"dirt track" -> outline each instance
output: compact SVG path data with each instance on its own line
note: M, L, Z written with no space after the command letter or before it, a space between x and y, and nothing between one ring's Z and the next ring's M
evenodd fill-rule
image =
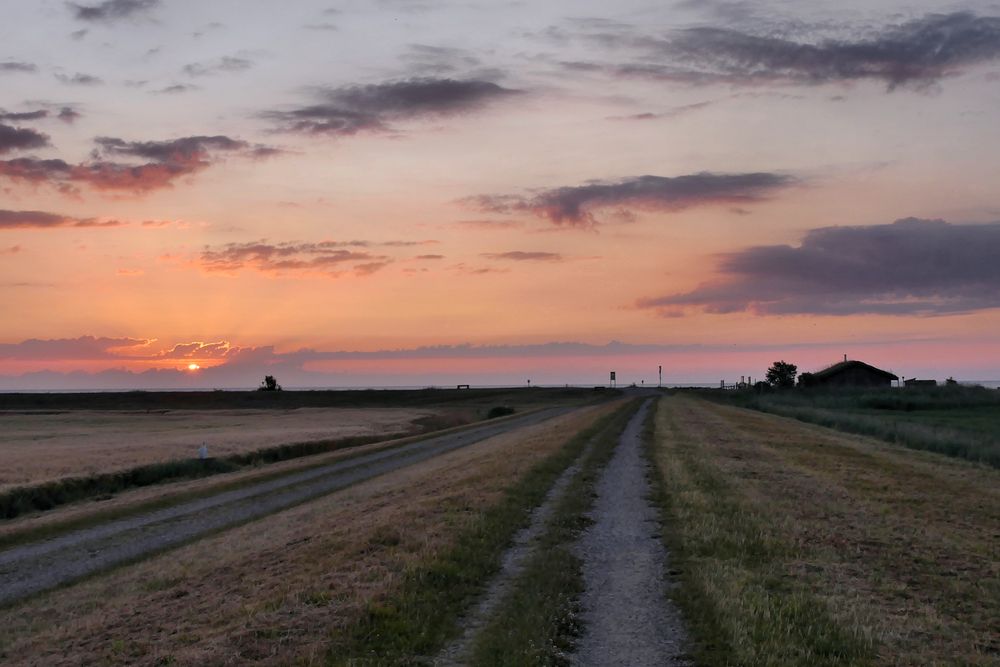
M343 461L152 512L69 533L53 539L11 548L0 553L0 605L19 599L186 542L192 539L266 515L353 484L433 457L511 430L538 423L568 412L571 408L552 408L535 413L419 441Z

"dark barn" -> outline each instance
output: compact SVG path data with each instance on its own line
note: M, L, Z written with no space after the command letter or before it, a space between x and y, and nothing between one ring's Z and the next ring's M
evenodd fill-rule
M845 360L813 374L802 374L810 377L802 386L817 387L890 387L892 382L899 379L896 375L860 361L852 360Z

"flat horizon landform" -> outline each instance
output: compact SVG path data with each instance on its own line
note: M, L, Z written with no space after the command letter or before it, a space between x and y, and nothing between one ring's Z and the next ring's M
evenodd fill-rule
M0 4L0 665L92 665L744 667L1000 666L1000 137L1000 4L995 0L802 0L589 0L428 2L424 0L46 0Z

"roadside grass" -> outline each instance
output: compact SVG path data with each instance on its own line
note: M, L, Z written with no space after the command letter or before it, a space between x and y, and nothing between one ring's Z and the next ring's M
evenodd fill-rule
M699 395L726 403L759 410L853 433L871 436L916 449L921 449L1000 467L1000 391L980 387L945 386L924 388L860 389L821 390L817 389L761 393L751 391L737 392L700 391Z
M0 549L56 536L69 531L82 529L104 522L148 512L278 478L288 474L326 465L334 461L343 461L378 450L396 448L422 438L453 433L476 427L480 422L444 428L436 431L409 434L346 438L338 440L302 443L308 445L323 445L327 450L279 458L289 447L295 453L294 445L285 445L269 449L278 450L260 459L251 459L242 466L213 459L192 462L205 465L207 470L201 474L164 478L152 485L138 485L120 489L121 496L110 493L80 497L76 501L99 501L86 507L78 503L79 510L69 516L49 518L46 514L36 512L16 517L22 523L9 526L0 525ZM146 487L162 485L162 491L150 496L131 498L131 494L142 493ZM193 482L204 481L193 487L177 489L175 485L184 486L184 482ZM225 474L224 478L212 484L208 478ZM292 464L271 469L271 465L279 463ZM241 455L250 458L257 452ZM61 509L58 504L51 509Z
M453 548L459 535L508 495L508 489L541 462L564 448L571 437L617 407L615 403L590 407L509 432L353 486L336 493L71 586L44 594L0 611L0 662L6 665L147 664L323 664L331 660L330 647L351 638L374 610L393 602L411 572ZM124 651L110 651L112 645L124 647Z
M1000 655L1000 522L1000 478L994 470L754 412L678 397L661 399L647 453L655 463L654 481L673 568L680 573L674 596L689 622L698 665L995 665Z
M328 655L329 663L334 665L385 664L406 664L416 656L433 656L458 633L457 621L499 570L502 556L517 532L527 524L532 509L539 505L558 476L577 459L592 439L604 442L633 407L629 404L602 418L574 436L558 451L537 464L505 492L501 500L481 513L458 536L452 547L407 571L398 592L390 598L371 604L365 615L339 639L334 638ZM559 565L560 582L548 582L550 593L554 588L562 600L553 607L549 599L533 609L534 617L528 622L547 619L546 633L554 638L567 632L558 621L569 618L564 604L574 597L574 583L578 588L579 572L575 576L565 567L568 551L562 549L560 554L552 554ZM545 545L555 548L572 532L579 528L580 518L574 514L578 507L566 507L565 501L556 508L552 521L560 530L560 539L547 535ZM536 559L531 559L524 570L529 577L538 578ZM575 479L567 489L566 496L574 496L581 488Z
M579 598L583 591L582 562L573 549L581 533L590 523L587 513L594 503L594 488L601 473L614 452L626 424L638 407L641 401L632 401L613 414L588 437L593 443L593 447L555 506L547 526L516 580L490 620L475 639L471 647L472 665L565 665L580 631L578 618Z

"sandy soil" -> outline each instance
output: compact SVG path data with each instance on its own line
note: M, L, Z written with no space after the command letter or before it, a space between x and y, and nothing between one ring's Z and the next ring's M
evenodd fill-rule
M0 489L69 476L84 475L132 467L137 465L197 456L197 448L206 443L210 456L222 456L286 443L357 436L397 433L410 430L414 420L430 415L432 411L400 408L302 408L293 410L246 410L127 412L76 411L52 414L0 413L0 458L5 464L0 470Z

